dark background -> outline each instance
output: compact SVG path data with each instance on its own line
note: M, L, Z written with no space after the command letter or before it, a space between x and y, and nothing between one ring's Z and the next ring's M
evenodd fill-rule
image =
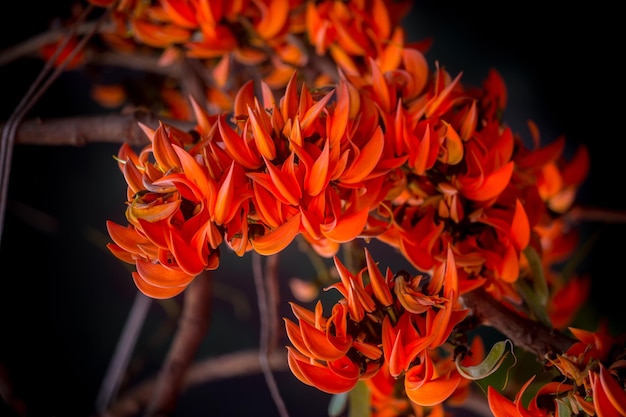
M0 249L2 309L0 313L0 370L10 382L15 396L23 400L23 416L91 416L95 398L136 292L129 270L107 251L106 219L124 224L125 183L112 157L119 149L119 144L91 144L81 147L50 147L19 145L14 150L7 211ZM619 12L605 2L584 3L580 8L547 7L547 2L415 2L415 9L405 22L412 40L433 36L435 42L427 57L431 64L438 60L454 76L463 70L464 84L479 84L492 66L502 73L510 94L505 120L527 138L526 121L532 118L538 125L544 142L564 134L571 147L586 143L592 156L591 174L580 193L580 203L624 211L623 114L624 81L620 56L624 38ZM258 346L258 316L249 255L240 259L226 253L214 279L220 290L216 293L210 331L202 345L199 358ZM583 236L602 233L584 267L593 277L591 301L581 314L586 323L599 323L601 317L609 317L614 329L624 331L622 271L624 224L584 223ZM179 416L207 415L216 416L277 415L261 375L244 380L235 378L200 386L182 395L179 405ZM152 303L131 364L137 381L158 367L167 351L180 299ZM101 110L89 98L90 75L69 73L59 78L26 118L50 118L86 114ZM68 16L70 1L46 2L36 5L23 1L4 6L5 18L17 23L1 25L0 48L11 46L47 29L55 16ZM1 67L0 121L5 121L40 71L41 62L25 58ZM300 383L288 371L275 374L288 409L295 416L325 416L328 396ZM297 275L310 279L313 275L304 256L295 250L282 258L281 279ZM287 301L293 299L286 288L282 294L281 314L290 317Z

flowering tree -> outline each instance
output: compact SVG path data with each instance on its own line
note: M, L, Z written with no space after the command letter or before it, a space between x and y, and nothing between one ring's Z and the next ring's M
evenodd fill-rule
M464 416L468 410L492 416L626 416L626 335L613 334L605 322L589 329L571 325L589 295L590 276L572 273L571 266L581 245L578 224L585 214L575 206L578 191L588 177L590 154L583 144L566 153L566 138L543 142L537 124L529 121L527 134L514 131L504 116L509 97L505 81L495 68L477 85L467 84L462 73L449 73L444 64L427 60L430 41L411 40L402 24L413 2L376 0L367 1L245 0L228 2L191 0L133 1L91 0L82 3L57 36L41 40L37 47L50 81L64 71L82 69L101 58L141 66L163 75L153 92L161 107L152 112L125 113L46 124L27 123L22 120L48 84L36 84L2 127L2 210L4 214L11 157L15 143L47 145L78 141L121 141L114 163L126 187L124 221L106 220L109 254L131 268L127 278L147 299L162 300L184 297L182 321L155 383L115 401L122 371L106 374L96 411L109 415L172 415L193 367L193 359L208 328L212 273L219 273L226 252L240 258L251 256L262 327L257 356L232 356L225 373L243 363L262 372L279 415L289 415L272 372L286 366L298 382L329 395L328 414L334 416ZM315 281L277 279L279 256L296 245L318 266ZM132 100L131 92L118 85L97 85L91 94L102 106L114 108ZM277 317L278 292L289 283L293 296L288 316ZM531 371L524 380L508 381L527 354L532 358ZM283 334L288 340L285 350L276 346ZM497 337L485 337L485 328L496 329ZM484 406L470 405L478 395ZM400 262L387 262L390 251Z

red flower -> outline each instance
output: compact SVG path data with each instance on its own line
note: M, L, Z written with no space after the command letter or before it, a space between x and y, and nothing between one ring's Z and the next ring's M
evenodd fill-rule
M427 284L420 286L420 277L410 277L403 271L394 276L389 269L384 277L366 249L366 266L356 275L348 271L338 258L333 258L341 281L329 287L337 289L344 296L333 308L331 316L327 319L323 317L321 303L317 304L314 313L292 304L292 310L300 323L285 319L287 334L293 345L289 350L289 364L295 376L305 383L331 393L345 392L353 388L359 380L377 379L382 384L386 384L385 377L376 378L382 367L387 376L404 379L405 388L412 407L436 406L457 393L463 378L456 370L452 358L441 359L436 352L447 340L454 326L466 317L467 311L462 310L456 299L458 293L456 268L451 250L447 260ZM366 271L370 282L365 286L363 276ZM377 391L386 391L382 385Z

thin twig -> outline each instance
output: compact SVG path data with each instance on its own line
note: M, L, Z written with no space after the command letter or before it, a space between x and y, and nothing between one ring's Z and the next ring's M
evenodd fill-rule
M115 351L102 383L101 387L96 400L96 412L100 413L104 412L117 393L121 383L125 371L139 335L143 326L148 311L151 304L151 299L138 291L135 298Z
M569 212L565 214L566 219L576 222L586 221L589 222L612 223L626 223L626 211L622 210L613 210L605 208L595 207L574 206Z
M288 417L288 413L283 400L280 394L269 364L269 348L271 328L271 324L270 317L272 317L270 310L277 307L274 305L270 305L266 289L262 265L261 255L253 251L252 265L256 291L260 316L260 336L259 361L268 387L281 417Z
M207 332L209 325L211 290L211 276L210 271L205 271L196 277L185 291L184 296L184 305L178 329L165 361L161 369L150 401L144 414L146 416L167 416L173 414L180 393L185 375L192 363L200 344Z
M279 278L278 274L279 260L280 256L277 254L267 258L265 270L265 279L267 291L268 319L268 344L267 349L269 354L275 350L278 344L280 334L278 330L279 326L278 310L280 305L279 288Z
M7 202L7 198L12 156L16 133L18 127L28 112L64 70L68 63L72 61L78 52L82 50L90 39L98 30L103 21L107 18L111 9L107 9L96 22L88 33L78 43L62 62L54 65L70 38L76 34L79 26L93 10L94 6L90 4L83 12L70 28L65 40L59 45L53 55L46 63L38 76L11 115L3 128L0 143L0 240L2 235ZM50 70L52 72L48 77Z
M20 58L34 54L42 48L43 46L54 43L66 35L66 31L64 27L63 29L56 29L45 32L32 37L19 44L10 47L0 51L0 66L6 65ZM75 34L80 35L90 33L94 30L95 22L83 22L79 20L74 32Z

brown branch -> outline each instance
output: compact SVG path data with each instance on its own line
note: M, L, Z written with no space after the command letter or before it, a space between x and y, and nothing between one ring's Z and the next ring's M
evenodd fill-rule
M34 54L35 54L44 46L58 41L63 37L68 35L66 27L45 32L32 37L18 44L0 51L0 66L8 64L20 58ZM94 27L98 24L95 22L88 22L80 23L80 21L75 32L76 35L83 35L94 31ZM101 25L100 30L106 30L105 26Z
M137 291L134 301L118 342L114 353L102 383L100 390L96 399L96 411L101 412L105 410L118 391L137 340L145 321L152 299Z
M185 291L184 305L182 314L179 323L179 327L167 357L159 373L158 379L155 385L153 394L146 410L145 416L169 416L174 412L185 374L189 368L200 344L207 332L209 324L211 289L211 276L208 270L196 277Z
M594 207L574 206L569 212L565 214L565 218L574 222L588 221L591 222L614 223L626 223L626 211L622 210L615 210L598 207Z
M268 258L269 265L265 265L267 274L263 274L261 255L253 251L253 273L259 310L261 331L260 332L259 362L263 372L268 388L281 417L287 417L288 413L279 391L275 380L273 376L269 362L269 356L272 350L272 336L277 334L277 325L276 321L277 313L276 294L267 294L273 290L267 288L270 280L277 279L277 264L278 254L274 255Z
M226 354L221 356L205 359L193 364L183 378L181 385L182 390L213 381L255 374L262 371L259 359L259 351L250 350ZM108 417L128 417L138 415L138 411L144 408L150 399L154 395L155 387L157 383L155 379L149 379L128 392L109 408L105 414ZM268 359L272 371L284 371L288 369L285 349L272 352Z
M112 51L96 51L90 50L89 58L87 64L94 66L115 67L124 68L147 73L151 73L164 76L179 78L181 73L181 65L179 60L175 61L167 65L163 65L159 63L160 56L156 53L152 54L142 53L135 53Z
M534 354L539 358L544 358L548 355L564 352L574 343L573 339L554 329L547 328L540 323L521 316L508 308L496 300L483 289L479 288L463 295L462 300L466 308L484 324L493 327L511 339L514 345Z
M278 324L282 324L282 320L278 317L278 312L280 304L279 273L279 264L280 254L267 257L265 268L265 273L267 293L268 317L268 344L267 348L268 354L275 350L280 339L280 334L279 329L283 329Z
M76 146L81 146L91 143L121 143L126 142L132 145L146 145L150 141L137 123L140 122L152 128L158 127L159 119L165 123L184 130L193 129L194 122L176 120L165 118L160 118L152 113L141 110L137 110L131 113L99 116L72 117L44 120L29 120L22 123L16 133L16 145ZM0 129L4 129L4 124L0 124Z

